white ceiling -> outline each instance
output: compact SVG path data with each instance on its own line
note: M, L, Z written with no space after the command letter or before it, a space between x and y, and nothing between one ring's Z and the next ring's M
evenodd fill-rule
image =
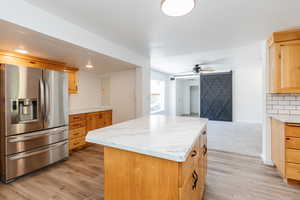
M0 49L13 51L17 48L23 48L29 51L29 54L34 56L65 62L70 66L74 66L86 71L94 72L99 74L103 74L118 71L137 68L136 66L123 61L112 58L99 53L94 52L78 46L65 42L19 26L6 22L0 20ZM95 67L92 69L87 69L85 66L89 63Z
M163 15L160 10L160 0L71 0L24 0L47 11L63 18L86 29L123 45L139 53L153 57L173 56L211 50L222 49L244 46L253 42L266 39L271 32L300 25L300 11L300 0L197 0L197 7L192 13L186 16L176 18Z

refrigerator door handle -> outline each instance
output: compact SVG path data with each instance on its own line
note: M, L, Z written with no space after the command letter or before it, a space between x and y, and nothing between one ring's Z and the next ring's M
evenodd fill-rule
M39 80L40 90L40 112L41 118L44 118L45 114L45 87L44 83L42 79Z
M46 122L48 121L50 112L50 90L49 85L47 81L44 81L45 89L45 115L44 117Z

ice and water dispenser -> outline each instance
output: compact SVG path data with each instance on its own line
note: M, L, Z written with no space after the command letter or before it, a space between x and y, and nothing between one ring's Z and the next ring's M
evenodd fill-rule
M38 100L36 99L15 99L17 100L12 100L12 107L11 111L12 115L12 123L14 124L30 122L38 120Z

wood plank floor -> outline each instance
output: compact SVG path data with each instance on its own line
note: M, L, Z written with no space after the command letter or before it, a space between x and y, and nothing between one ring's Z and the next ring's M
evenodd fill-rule
M94 145L81 151L73 153L69 160L28 176L22 178L8 185L0 184L0 200L103 200L103 147ZM262 165L258 158L216 151L209 151L209 167L205 200L300 200L300 187L286 185L278 175L274 168Z

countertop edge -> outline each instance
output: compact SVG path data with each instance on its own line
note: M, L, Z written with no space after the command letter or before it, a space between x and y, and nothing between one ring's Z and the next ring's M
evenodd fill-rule
M106 107L102 108L97 108L85 109L81 109L77 111L76 110L72 111L72 110L69 111L69 115L83 114L88 113L98 112L105 111L113 110L112 107Z
M119 144L108 143L100 141L96 141L96 140L88 138L88 134L85 138L87 142L91 142L94 143L108 147L110 147L122 150L128 151L145 155L152 156L154 157L168 160L182 163L187 161L188 156L192 150L194 145L196 144L197 140L202 133L206 126L204 126L199 132L193 143L190 147L189 149L184 156L173 156L168 154L160 153L159 152L143 150L134 148Z
M300 115L283 115L269 114L268 117L273 118L282 122L287 123L300 123Z

